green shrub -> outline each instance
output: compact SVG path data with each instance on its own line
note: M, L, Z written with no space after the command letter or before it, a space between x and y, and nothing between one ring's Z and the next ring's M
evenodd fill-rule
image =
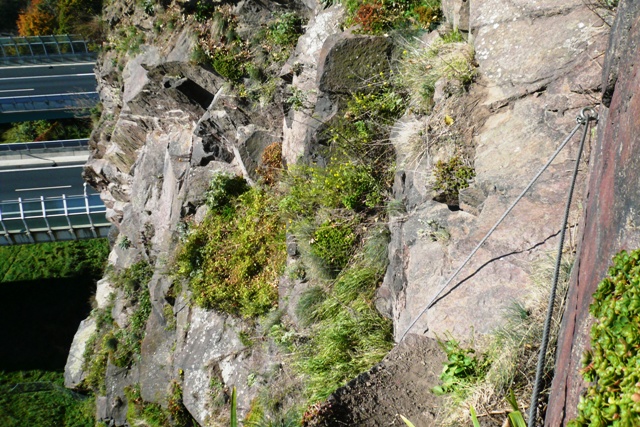
M441 384L432 389L435 394L440 395L454 391L464 389L466 385L474 383L481 379L486 374L490 361L483 355L476 355L476 351L472 348L463 348L458 341L451 339L445 341L438 341L447 356L447 361L440 376Z
M302 33L302 27L303 21L299 16L291 12L287 12L280 15L269 25L266 36L267 42L283 47L288 48L294 47L299 37Z
M139 30L136 26L132 25L125 28L120 29L116 38L115 50L122 53L129 53L136 54L140 52L140 47L145 41L145 34Z
M64 388L64 376L62 372L52 372L34 371L0 372L0 424L4 427L47 427L51 426L70 427L94 427L95 421L94 413L95 407L95 399L91 396L83 396Z
M216 10L215 3L209 0L198 0L196 4L194 16L195 16L196 21L200 22L204 22L213 16Z
M412 30L427 30L435 28L442 18L442 13L440 7L440 0L367 0L363 1L355 0L347 0L345 4L347 12L347 25L359 25L361 33L378 34L395 29Z
M311 244L311 252L322 260L329 269L333 271L340 271L346 266L353 253L357 238L352 228L347 224L342 224L329 221L321 225L315 230Z
M250 189L245 179L240 176L236 176L226 173L216 173L213 177L210 183L209 188L206 194L206 200L207 206L212 209L221 209L227 206L231 200L244 193Z
M153 274L153 269L147 261L142 260L123 270L110 276L115 288L122 289L126 296L133 299L135 303L137 300L137 294L139 290L145 288Z
M358 211L379 206L383 201L383 188L372 167L350 161L340 162L336 159L326 167L314 166L294 166L289 169L286 179L289 185L288 193L281 202L280 207L286 215L295 216L306 216L314 214L319 207L336 209L343 208Z
M433 187L434 191L441 192L447 204L458 205L458 197L460 190L468 187L470 182L475 176L475 172L473 168L464 164L462 158L456 155L452 157L447 161L438 161L435 166L434 171L435 181Z
M215 309L232 314L250 317L266 313L276 304L278 295L277 288L278 279L283 270L286 254L284 250L284 229L279 219L276 198L258 189L251 189L241 195L231 198L224 212L212 210L202 224L195 228L178 255L177 273L188 279L194 300L198 305L210 309Z
M623 250L615 256L607 275L599 284L588 312L596 319L590 333L590 350L584 353L582 375L590 385L578 404L578 417L569 423L570 427L587 426L605 426L612 425L627 426L636 425L640 411L640 355L637 350L640 337L640 250L635 250L629 253Z
M124 389L127 402L127 422L131 425L144 425L148 427L168 427L171 425L166 413L160 405L153 403L144 401L142 398L139 385L129 386Z
M61 278L93 277L97 280L103 271L109 251L109 244L107 239L92 239L88 240L61 242L51 242L29 245L7 246L0 247L0 282L9 282Z
M351 96L347 103L345 114L332 122L328 131L333 150L337 152L338 158L359 159L370 164L378 170L383 171L387 169L389 160L392 156L392 150L388 142L388 138L391 128L406 110L406 100L385 81L387 75L376 76L370 85L373 90L366 93L356 93Z
M211 64L214 70L221 76L232 82L237 82L245 75L243 53L237 54L225 47L218 47L211 53L210 58Z

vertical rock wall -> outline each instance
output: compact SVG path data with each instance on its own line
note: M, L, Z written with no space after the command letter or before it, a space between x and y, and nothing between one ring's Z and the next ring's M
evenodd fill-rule
M442 3L449 20L461 27L468 20L478 67L478 81L462 99L439 98L426 124L410 118L392 140L398 152L398 171L394 188L395 197L404 202L408 213L391 218L391 263L379 295L379 308L394 319L396 339L400 337L437 292L448 277L461 263L541 167L573 127L580 109L595 103L600 87L601 65L609 29L601 17L579 0L564 1L560 4L554 0L479 0L459 1L447 0ZM489 333L503 322L505 309L515 301L526 302L532 285L531 270L555 245L578 143L576 137L450 286L445 296L416 323L410 332L433 336L451 333L456 337L469 338L475 333ZM475 182L461 194L461 210L453 211L433 198L433 167L437 160L447 159L456 152L430 148L435 144L419 139L420 129L443 128L444 115L450 115L460 122L460 139L474 150ZM434 239L430 232L433 223L450 234L446 239ZM572 226L577 223L577 212L572 218Z
M633 250L640 247L640 134L640 69L640 3L623 0L619 6L616 20L613 26L602 77L604 97L598 125L598 139L592 150L587 198L583 218L583 226L578 257L575 265L560 337L555 376L545 425L551 427L564 425L575 417L579 396L586 386L579 372L582 353L588 347L590 327L593 321L588 310L598 284L605 276L613 256L622 249Z

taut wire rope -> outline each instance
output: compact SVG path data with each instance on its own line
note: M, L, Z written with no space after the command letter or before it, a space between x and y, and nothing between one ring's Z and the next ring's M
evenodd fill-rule
M597 120L597 113L591 108L584 108L577 120L579 124L584 124L584 128L573 173L572 179L566 203L558 247L555 268L549 298L547 312L544 325L542 340L539 352L535 378L529 410L529 414L528 427L535 427L537 419L537 412L538 400L542 385L543 376L551 324L554 308L563 250L564 241L572 200L572 198L579 169L582 154L591 120Z

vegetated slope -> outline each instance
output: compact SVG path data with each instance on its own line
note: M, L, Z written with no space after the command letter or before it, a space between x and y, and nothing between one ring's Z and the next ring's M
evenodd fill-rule
M68 366L69 387L91 387L98 395L99 416L118 425L158 418L168 422L186 410L197 424L228 422L230 389L238 389L238 410L249 424L321 422L326 406L320 402L360 372L379 362L419 312L450 267L462 258L551 151L555 141L573 126L574 115L598 86L590 62L578 92L569 84L580 58L596 57L604 38L595 16L578 1L562 8L547 4L542 12L529 8L510 25L495 25L491 1L478 3L487 10L473 21L460 10L449 22L468 22L459 32L445 26L431 32L442 21L437 2L410 1L393 3L346 2L344 8L250 2L236 4L139 4L118 1L106 6L104 19L112 28L98 69L104 110L92 139L93 154L84 175L100 191L121 234L111 256L114 272L98 284L98 307L80 328L70 360L85 360ZM411 332L452 333L468 338L475 330L486 334L503 322L500 310L533 293L527 269L553 240L569 157L562 157L549 178L523 202L527 205L472 266L468 277ZM392 397L386 405L354 399L343 389L335 394L358 405L343 405L340 416L361 425L384 425L396 419ZM555 35L540 46L525 42L532 55L511 55L513 40L521 40L530 20ZM422 388L412 396L405 415L425 420L432 414L419 403L430 391ZM366 403L379 406L374 420L350 415ZM344 22L381 37L344 33L339 28ZM478 30L475 56L463 33ZM514 230L537 224L532 231L520 232L514 249ZM433 381L433 365L421 373ZM395 390L411 387L411 377L401 384ZM499 63L516 64L503 73ZM555 42L562 52L549 53Z

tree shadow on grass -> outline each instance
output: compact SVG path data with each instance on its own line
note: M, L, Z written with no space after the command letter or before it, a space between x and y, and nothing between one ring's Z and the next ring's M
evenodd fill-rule
M8 371L38 369L45 370L60 370L64 368L68 352L79 323L88 315L91 309L89 301L95 287L95 279L88 275L84 277L77 277L0 283L0 294L3 300L0 304L0 370Z

